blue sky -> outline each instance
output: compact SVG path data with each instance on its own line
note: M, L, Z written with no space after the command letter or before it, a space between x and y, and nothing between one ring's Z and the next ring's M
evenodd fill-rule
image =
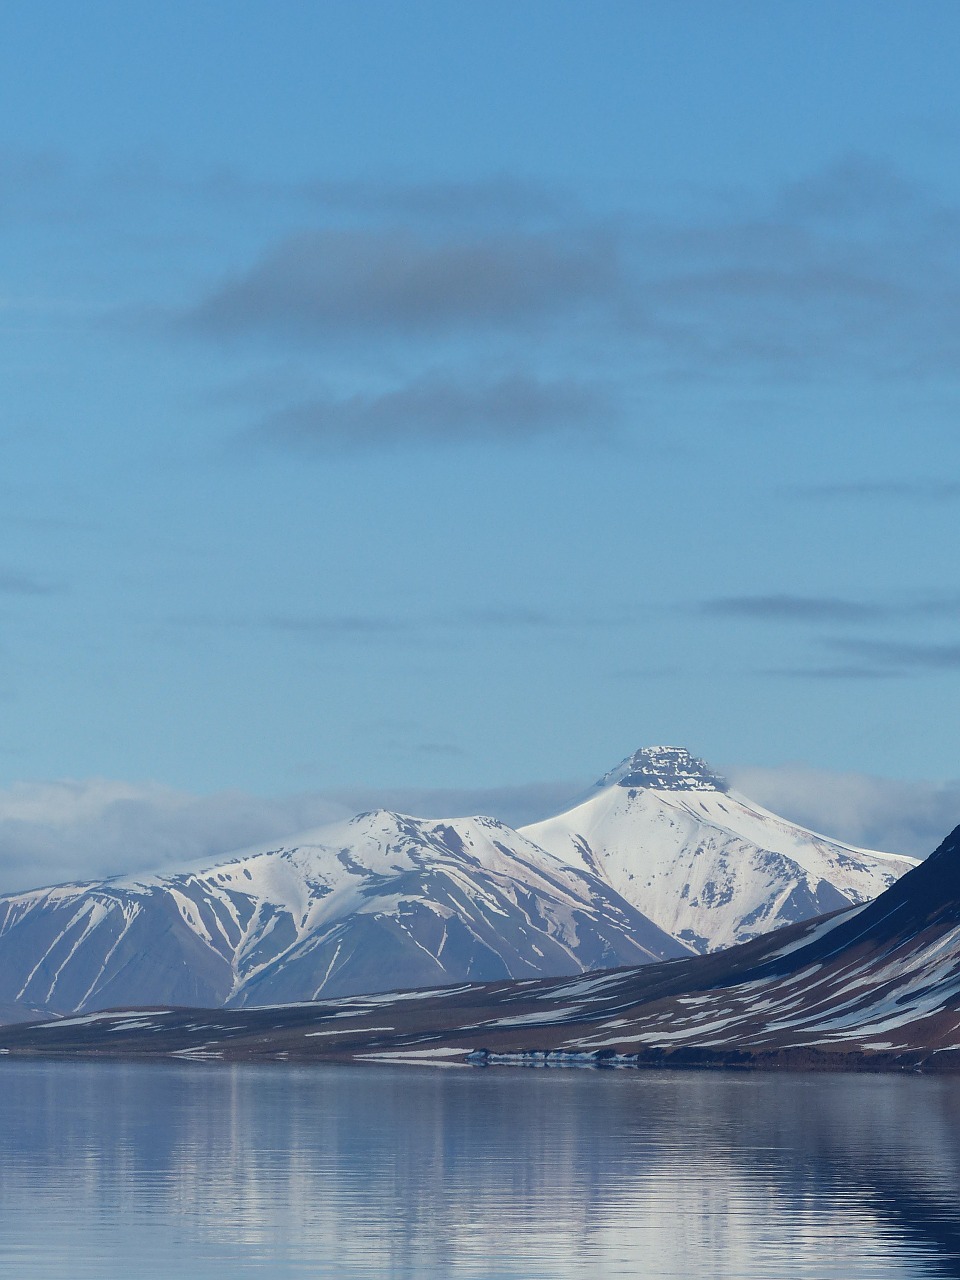
M960 366L960 10L953 3L406 3L12 3L0 9L0 710L0 785L98 777L197 793L312 794L339 788L489 788L595 777L640 743L681 742L719 765L857 772L932 784L958 776L954 708L960 670L958 370Z

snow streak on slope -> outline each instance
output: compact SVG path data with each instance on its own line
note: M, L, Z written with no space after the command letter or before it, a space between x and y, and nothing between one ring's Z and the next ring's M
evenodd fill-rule
M914 864L911 859L859 850L791 824L727 790L721 778L682 749L659 747L637 752L608 774L569 812L517 832L490 818L424 820L381 811L319 829L284 847L238 856L208 871L61 886L0 898L0 1007L69 1012L133 1003L215 1005L298 1000L458 981L560 975L715 950L800 920L873 898Z
M570 865L590 870L668 932L702 952L734 945L784 925L874 898L917 863L908 857L859 849L791 824L726 788L721 778L681 748L656 747L638 751L600 780L585 800L564 814L521 829L526 836Z
M320 829L293 846L247 855L206 872L63 886L0 898L0 999L67 1013L131 1003L213 1005L300 1000L396 987L530 975L576 973L589 968L645 962L690 953L589 872L562 864L504 825L487 818L428 821L380 811Z
M313 1004L206 1013L201 1010L131 1010L0 1032L0 1052L159 1055L229 1059L279 1057L305 1061L328 1058L399 1062L637 1066L717 1066L960 1071L960 828L932 855L873 902L819 920L796 925L728 951L671 962L553 980L526 980L349 998Z

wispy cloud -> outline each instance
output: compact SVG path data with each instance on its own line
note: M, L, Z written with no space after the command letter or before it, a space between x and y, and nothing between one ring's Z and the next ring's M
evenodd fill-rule
M912 622L940 623L960 618L960 593L927 593L903 592L878 601L835 596L812 596L783 593L718 597L699 602L694 608L702 617L812 629L811 643L822 653L826 648L841 660L825 662L814 656L811 661L762 667L757 674L772 677L821 681L859 681L892 679L927 671L960 669L960 645L952 640L914 639L902 634ZM830 625L882 628L889 634L858 635L816 634L817 629Z
M960 481L920 479L908 480L860 481L791 487L787 491L794 496L814 500L839 501L876 500L885 503L898 500L920 503L947 503L960 499Z
M72 210L78 202L78 193L67 195L76 180L65 157L58 152L5 147L0 152L0 221L7 223L20 219L45 219L59 224L70 220Z
M706 372L725 360L805 375L812 367L854 358L888 374L900 366L946 358L942 320L956 312L951 236L960 214L892 170L863 158L850 157L762 199L743 195L735 202L703 201L698 214L622 216L615 222L589 218L572 203L504 178L478 184L316 183L313 188L331 212L380 212L370 225L324 226L283 238L188 309L180 323L201 333L263 335L300 340L359 332L415 334L592 314L594 338L617 331L642 352ZM491 225L465 231L458 216L465 210L486 215ZM547 213L546 225L519 231L524 209ZM497 228L495 210L512 209L514 229ZM440 218L441 228L421 226L425 214Z
M847 660L834 663L813 662L809 665L776 666L765 669L761 674L769 676L813 680L855 681L896 679L928 672L945 672L960 670L960 643L822 636L817 639L818 646L845 656Z
M901 216L914 210L922 203L918 189L910 181L887 165L866 155L851 153L837 159L817 171L784 184L777 203L785 217L792 218L802 216L831 224L840 219L871 219Z
M897 678L903 675L902 671L865 664L848 663L832 665L781 667L770 668L760 673L769 676L818 681L836 681L885 680Z
M291 193L313 206L329 211L436 221L446 224L467 221L507 220L514 224L529 219L555 221L569 216L576 205L570 195L555 187L506 172L483 179L464 181L349 180L309 179L291 188Z
M558 633L628 626L633 619L629 611L604 613L591 610L580 613L553 612L523 605L501 605L439 613L426 612L406 615L295 613L180 614L165 618L165 625L178 628L205 628L227 631L267 631L319 641L381 641L393 643L405 636L421 638L427 635L454 631L466 634L493 631L524 633Z
M155 155L118 155L96 164L83 165L65 151L8 147L0 149L0 204L4 218L27 217L55 222L98 217L124 203L168 201L173 198L217 210L285 208L298 215L354 215L371 219L400 218L428 223L554 221L570 215L577 204L569 192L552 184L504 171L468 181L441 179L412 181L401 174L348 178L314 175L292 180L267 178L227 165L193 173L175 170Z
M384 392L318 397L271 414L241 438L248 443L265 444L299 452L355 451L386 445L424 443L457 443L472 440L522 441L545 436L568 435L594 441L610 437L619 413L602 389L571 380L548 381L525 374L514 374L489 381L470 381L448 375L431 375Z
M450 329L509 325L579 309L611 294L619 280L616 241L597 231L584 234L497 231L436 237L403 227L362 228L309 230L289 237L267 251L257 263L211 292L181 318L182 327L215 336L266 335L298 340L379 333L443 332Z
M417 754L433 757L448 758L463 758L468 754L462 747L454 743L425 741L415 744L413 748Z
M870 156L847 154L793 182L768 191L702 191L683 208L591 214L570 192L504 172L469 182L412 179L402 174L338 178L314 175L283 183L233 169L176 174L138 155L85 169L61 154L9 150L0 155L0 192L5 216L36 219L115 218L118 202L168 211L171 198L201 228L214 215L246 217L255 205L269 211L267 225L302 229L273 235L258 253L180 311L180 328L199 334L277 339L302 345L352 335L427 336L574 318L594 368L612 339L623 342L619 355L642 373L728 378L760 367L799 379L870 372L886 378L955 369L960 352L960 271L954 253L960 210L950 199Z
M455 625L463 625L485 629L515 628L540 630L551 629L570 624L572 620L543 610L521 606L512 607L492 607L462 611L448 620Z
M63 585L18 571L0 569L0 595L23 596L47 596L61 593L64 589Z
M872 601L830 596L807 596L785 593L718 597L700 602L696 607L699 613L713 617L804 624L840 623L847 624L866 624L879 622L925 618L948 618L960 616L960 594L921 595L904 593L881 601Z
M634 240L632 257L652 338L683 369L730 379L750 368L764 369L799 382L816 375L845 379L869 372L886 379L955 368L960 342L956 337L960 275L952 246L960 224L960 211L936 192L912 182L888 166L861 156L848 156L761 199L741 193L725 202L705 200L702 216L650 221Z
M720 597L704 601L698 607L701 613L710 616L807 623L840 622L870 622L888 615L889 609L885 606L834 597L821 597L784 594Z
M827 638L822 642L836 651L847 653L864 661L884 667L912 670L960 670L960 643L918 642L847 638Z
M166 620L168 625L179 627L242 631L265 631L303 636L319 640L354 640L362 638L374 639L392 637L411 629L413 624L407 619L382 615L350 613L336 614L305 613L301 614L268 613L256 614L225 614L188 614L172 616Z

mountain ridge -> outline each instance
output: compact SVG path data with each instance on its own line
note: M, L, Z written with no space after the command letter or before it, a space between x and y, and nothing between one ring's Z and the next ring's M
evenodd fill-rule
M874 901L788 927L725 952L575 977L395 992L294 1006L210 1012L169 1008L116 1010L46 1025L0 1029L0 1052L227 1060L352 1061L427 1064L584 1066L960 1072L960 826L930 856Z
M707 764L680 747L641 748L608 773L564 813L520 828L522 834L569 864L589 868L663 928L701 953L737 944L778 927L873 898L917 862L909 857L858 848L786 821L734 791Z
M0 1005L61 1014L132 1003L234 1006L361 994L390 987L557 976L702 952L874 896L913 861L854 849L792 825L728 791L720 776L683 748L653 747L635 752L601 779L585 803L517 832L494 818L419 818L379 808L307 832L293 840L232 855L207 868L60 885L0 897Z
M494 819L427 820L375 810L310 833L318 843L298 842L175 876L133 876L0 897L0 1003L23 1001L61 1013L135 1001L218 1004L300 999L375 989L400 982L409 985L559 972L686 954L686 949L590 874L564 865Z

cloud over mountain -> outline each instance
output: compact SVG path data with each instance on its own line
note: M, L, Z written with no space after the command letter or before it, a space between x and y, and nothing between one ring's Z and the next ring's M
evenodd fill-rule
M881 848L923 858L941 834L960 823L960 781L912 781L884 778L856 772L836 772L800 764L787 764L775 767L732 765L724 770L734 786L773 810L799 823L862 846Z
M536 822L563 808L582 788L583 780L563 780L483 788L342 787L269 798L235 790L203 796L162 786L101 779L17 783L0 790L0 893L41 884L208 863L234 850L292 836L302 830L378 806L422 816L489 814L514 827ZM923 856L938 833L960 822L960 782L904 781L851 772L840 773L798 764L773 767L727 765L723 770L734 787L795 822L861 846Z

